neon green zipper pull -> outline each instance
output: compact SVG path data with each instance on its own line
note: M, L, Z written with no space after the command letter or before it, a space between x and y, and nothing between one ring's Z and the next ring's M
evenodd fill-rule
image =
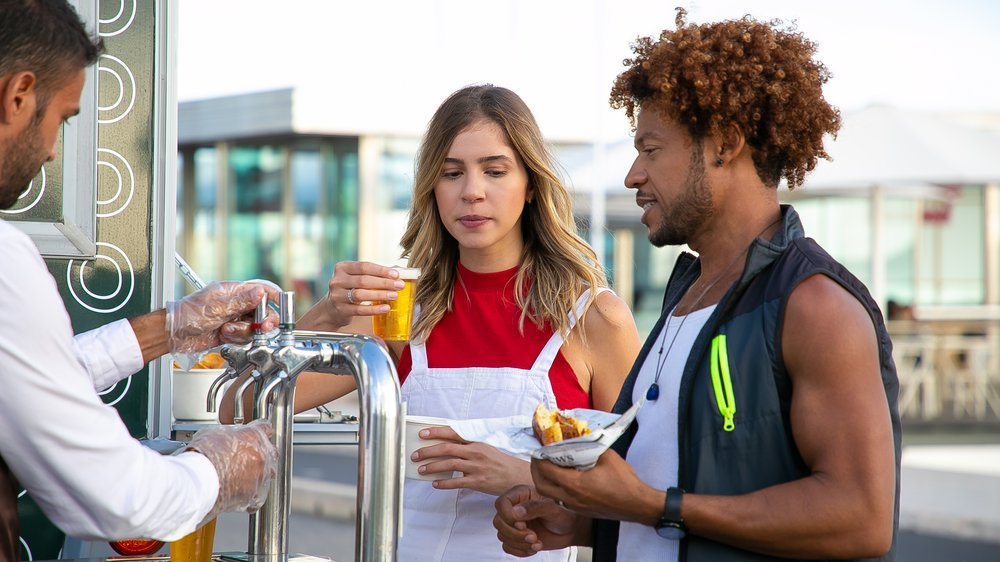
M724 420L723 427L725 431L730 432L735 429L734 417L736 412L736 403L731 380L726 343L726 337L723 333L712 339L710 368L714 393L719 411Z

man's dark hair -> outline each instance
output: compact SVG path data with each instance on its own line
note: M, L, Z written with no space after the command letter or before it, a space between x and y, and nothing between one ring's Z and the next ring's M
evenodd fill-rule
M779 21L760 22L748 16L741 19L696 25L686 23L684 9L678 9L677 30L664 30L657 40L641 37L633 47L636 57L624 61L628 69L618 76L611 93L611 107L625 109L634 126L638 106L656 111L684 126L696 141L734 126L742 132L751 148L758 176L766 184L776 187L783 176L791 189L801 184L806 174L814 168L819 158L829 158L823 147L824 134L835 135L840 126L840 112L823 98L822 87L831 76L826 67L813 57L816 46L793 28L787 28Z
M77 71L95 62L103 49L103 42L92 40L78 14L65 0L0 0L0 76L25 71L33 72L37 79L38 110L43 113L52 95Z

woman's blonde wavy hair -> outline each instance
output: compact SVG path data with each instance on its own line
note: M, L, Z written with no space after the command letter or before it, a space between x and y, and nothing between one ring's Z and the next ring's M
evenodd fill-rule
M439 215L434 192L446 156L455 138L469 126L485 120L494 123L504 131L508 143L521 159L527 171L529 202L525 204L521 222L524 246L515 283L515 299L521 310L520 327L522 331L526 318L541 327L546 322L565 336L569 333L568 311L573 309L576 299L585 289L607 286L605 274L594 251L576 232L570 194L555 172L553 160L530 110L520 97L508 89L487 84L466 87L455 92L444 101L432 117L417 154L413 200L408 223L400 244L411 267L419 267L422 271L415 298L421 312L412 334L413 341L425 341L433 327L452 308L459 256L458 244L446 229ZM591 293L587 306L593 303L597 291Z

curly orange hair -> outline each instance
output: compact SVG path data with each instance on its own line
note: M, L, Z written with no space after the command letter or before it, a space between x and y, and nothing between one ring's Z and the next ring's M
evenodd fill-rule
M783 176L792 190L802 183L806 174L815 168L818 158L830 159L823 147L824 134L836 135L841 123L840 112L823 98L822 87L832 76L822 63L814 59L815 45L792 28L784 29L780 19L762 23L750 17L700 25L686 24L686 11L678 7L675 31L664 30L657 41L641 37L633 46L635 57L623 62L629 68L617 77L610 95L611 106L616 109L624 108L634 128L637 110L641 107L651 109L685 126L696 141L722 132L733 125L743 133L750 148L758 175L765 184L776 187Z

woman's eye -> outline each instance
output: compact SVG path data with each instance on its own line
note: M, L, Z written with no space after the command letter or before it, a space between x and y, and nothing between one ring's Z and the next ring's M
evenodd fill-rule
M502 177L506 175L508 171L501 169L492 169L486 171L486 174L491 177Z
M446 170L441 173L441 176L446 179L456 179L461 176L462 172L457 170Z

